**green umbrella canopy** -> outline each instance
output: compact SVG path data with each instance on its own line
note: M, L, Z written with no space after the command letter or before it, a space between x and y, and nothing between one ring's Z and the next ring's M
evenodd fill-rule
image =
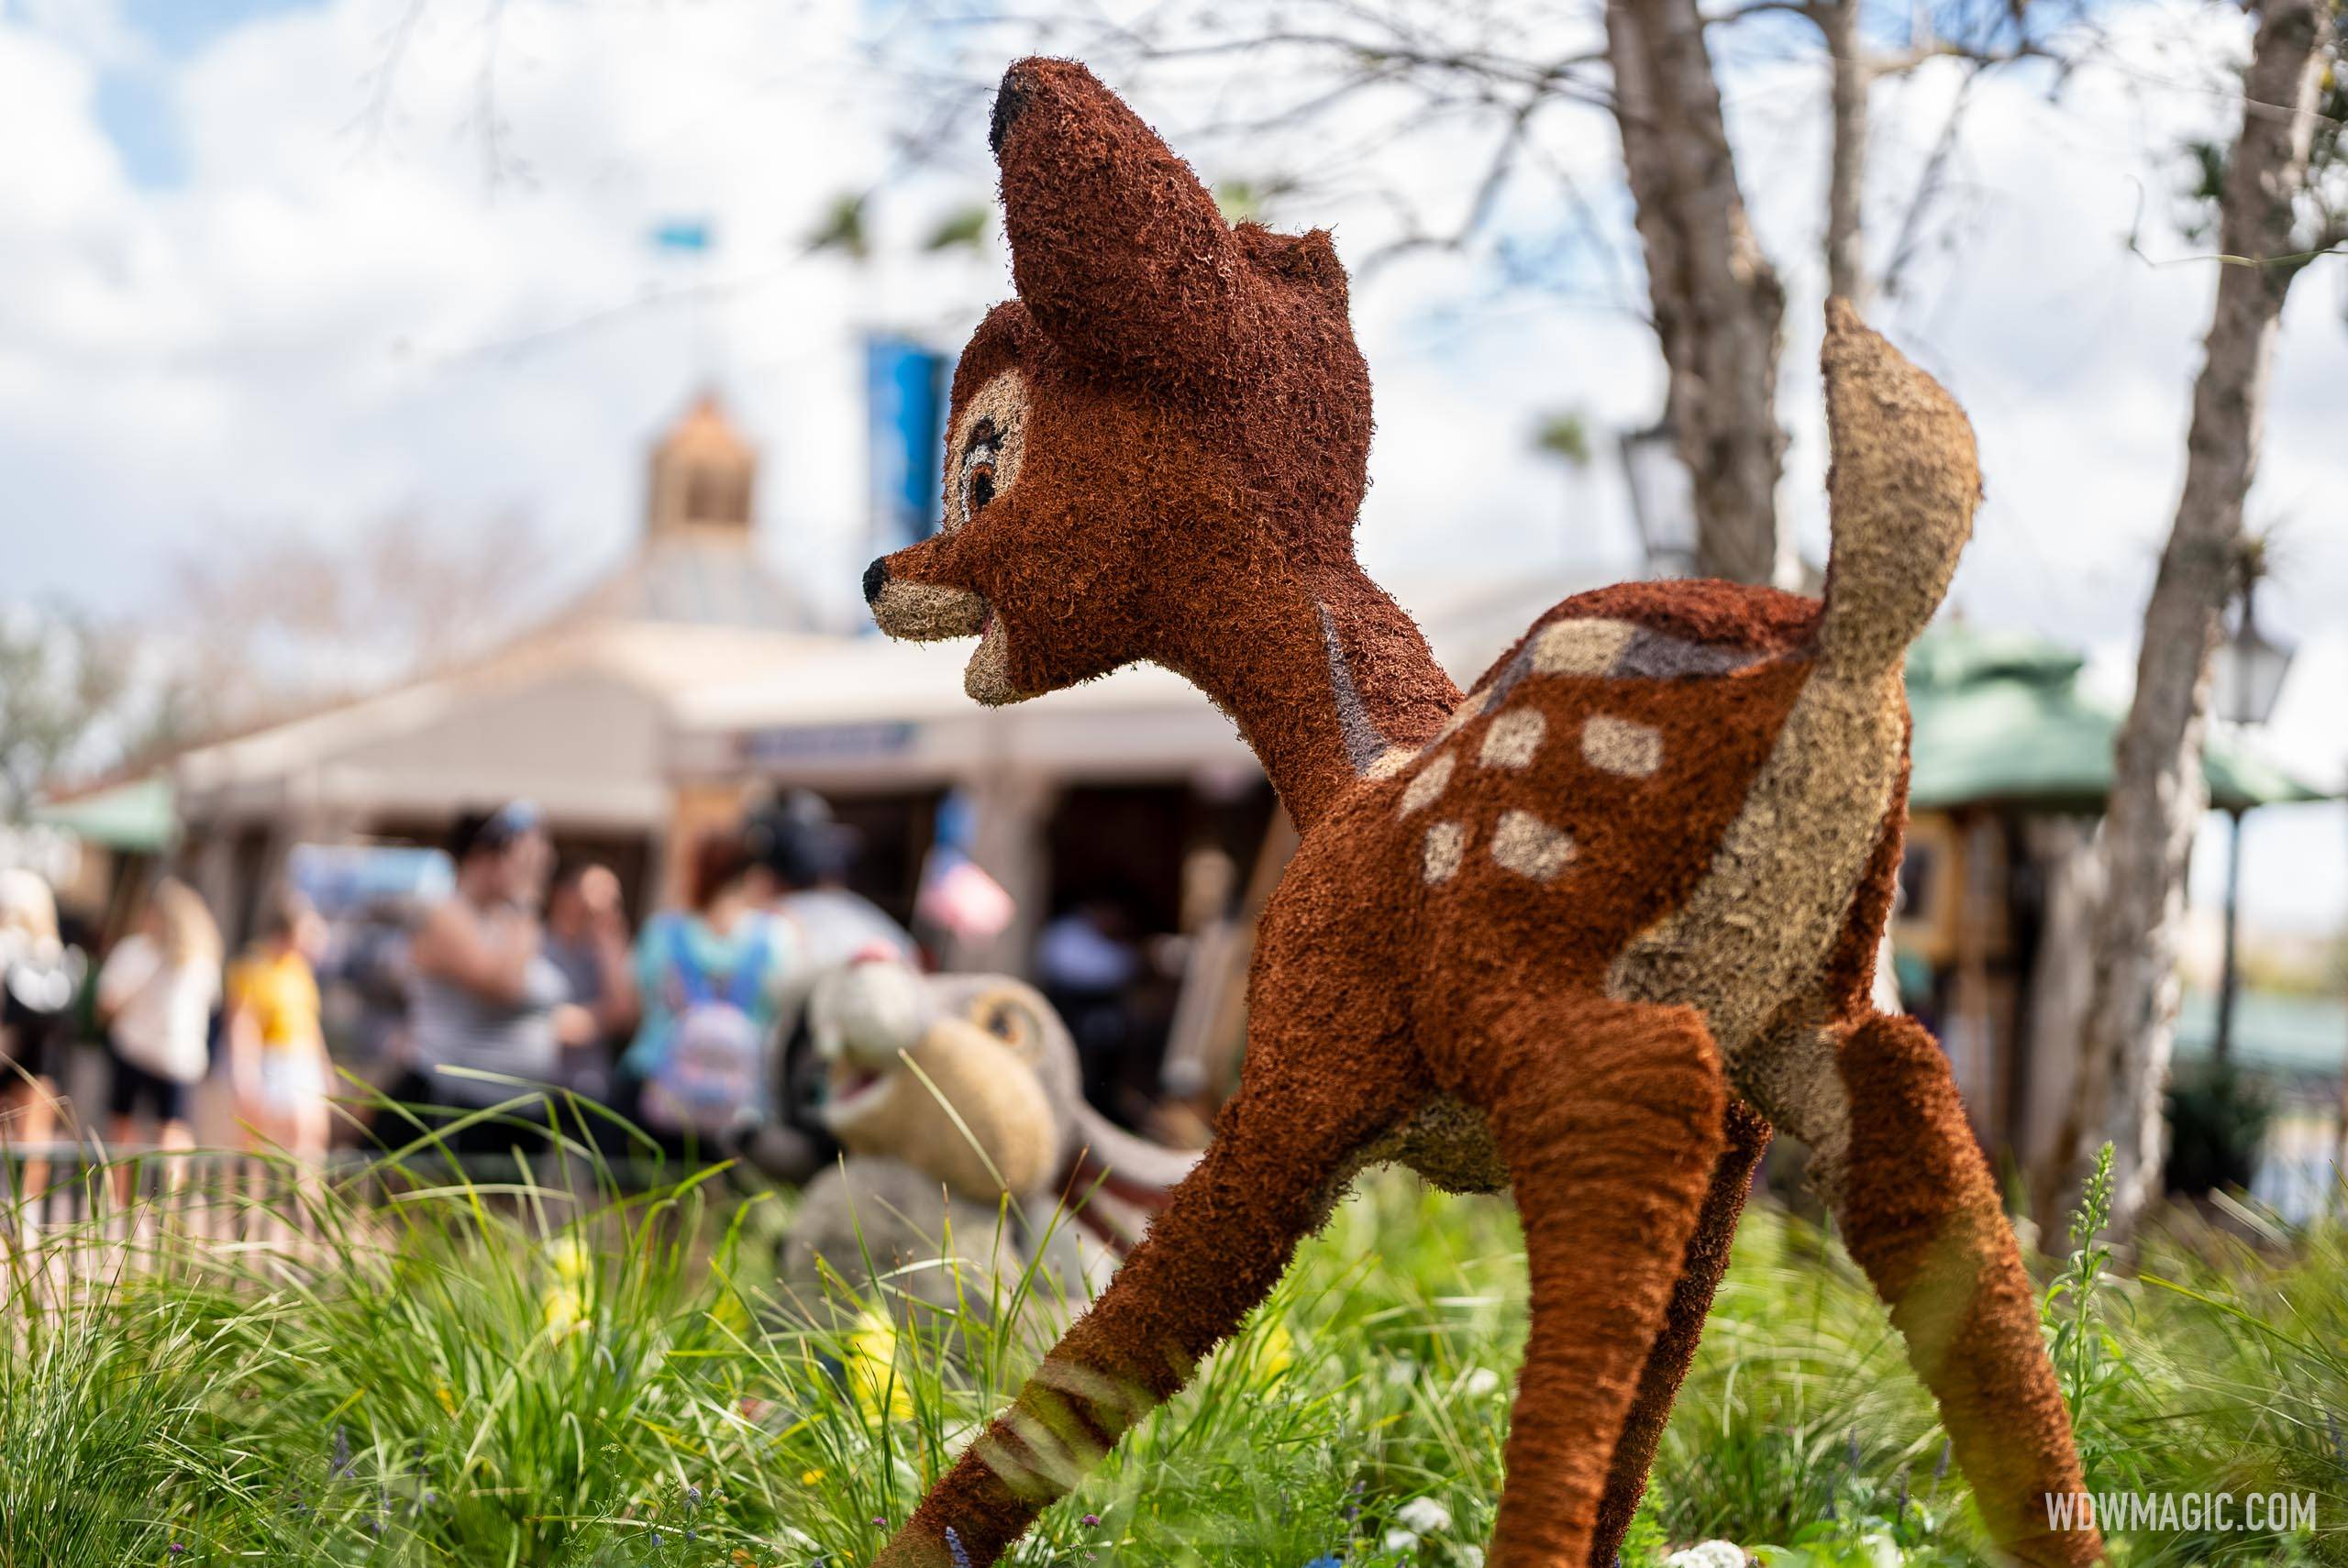
M86 842L129 853L158 853L169 847L176 833L173 790L166 778L151 777L97 789L90 793L36 805L28 814L34 823L68 831Z
M1944 810L1972 804L2018 804L2053 811L2099 812L2110 791L2120 714L2078 690L2084 656L2024 633L1979 631L1954 624L1929 631L1911 650L1906 671L1914 727L1911 805L1917 810ZM2212 733L2204 752L2204 774L2213 805L2228 811L2330 798L2332 792L2296 778L2223 735Z

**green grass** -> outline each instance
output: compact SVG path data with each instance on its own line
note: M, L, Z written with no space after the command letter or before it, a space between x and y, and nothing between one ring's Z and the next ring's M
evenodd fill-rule
M88 1281L94 1232L56 1231L8 1261L10 1354L0 1358L0 1568L163 1563L851 1565L866 1562L935 1474L1024 1375L1054 1324L1047 1280L1011 1281L1003 1297L893 1321L886 1302L779 1302L772 1285L789 1197L742 1193L723 1175L644 1197L597 1190L581 1203L537 1187L355 1180L297 1198L317 1240L303 1257L154 1241L132 1268ZM1504 1204L1445 1198L1390 1176L1346 1204L1264 1310L1034 1534L1016 1562L1292 1568L1333 1555L1350 1566L1472 1563L1490 1527L1524 1311L1519 1235ZM2086 1238L2047 1314L2096 1487L2317 1493L2318 1528L2274 1537L2138 1533L2115 1543L2127 1568L2181 1562L2348 1563L2348 1233L2334 1226L2247 1242L2181 1225L2149 1248L2134 1276L2111 1273ZM1825 1237L1773 1209L1755 1208L1667 1437L1629 1562L1653 1564L1666 1545L1727 1536L1788 1564L1978 1562L1978 1529L1928 1404L1863 1280ZM79 1247L83 1285L61 1295L52 1282Z

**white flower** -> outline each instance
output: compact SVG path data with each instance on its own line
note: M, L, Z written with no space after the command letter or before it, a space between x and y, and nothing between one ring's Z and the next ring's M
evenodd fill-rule
M1479 1367L1471 1373L1463 1384L1464 1393L1472 1397L1484 1397L1495 1393L1501 1386L1502 1380L1499 1373L1490 1368Z
M1399 1524L1420 1535L1435 1534L1447 1530L1453 1523L1449 1511L1438 1501L1431 1497L1422 1496L1411 1500L1397 1509L1394 1518Z
M1453 1548L1454 1561L1463 1568L1483 1568L1486 1559L1484 1548L1475 1545L1459 1545Z
M1384 1538L1384 1547L1388 1551L1401 1554L1414 1551L1420 1544L1420 1538L1410 1530L1401 1529L1390 1529Z
M1725 1540L1711 1540L1675 1552L1666 1558L1664 1568L1744 1568L1748 1557L1741 1547Z
M1896 1542L1889 1536L1877 1531L1866 1537L1861 1544L1866 1554L1866 1560L1870 1568L1901 1568L1904 1559Z

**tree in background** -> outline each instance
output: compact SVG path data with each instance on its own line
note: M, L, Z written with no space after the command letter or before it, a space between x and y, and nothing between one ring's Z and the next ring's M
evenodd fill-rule
M2183 490L2144 616L2133 697L2118 740L2114 783L2099 846L2103 891L2094 927L2090 999L2076 1098L2049 1163L2035 1183L2043 1215L2059 1214L2084 1175L2087 1154L2109 1139L2117 1148L2114 1217L2122 1230L2160 1195L2164 1127L2161 1108L2171 1057L2178 995L2176 955L2188 853L2207 802L2201 766L2211 657L2229 602L2243 590L2257 552L2243 525L2244 503L2254 478L2278 322L2291 284L2313 259L2348 246L2348 171L2340 139L2347 107L2335 0L2265 0L2243 80L2241 132L2231 149L2195 149L2203 195L2214 202L2219 276L2204 363L2195 386Z
M1966 96L1963 91L1917 185L1902 194L1892 242L1871 280L1863 240L1871 86L1932 59L1961 61L1970 72L2053 53L2054 37L2079 37L2080 9L2069 0L1930 0L1882 23L1897 36L1870 38L1857 0L1750 0L1707 17L1693 0L1603 0L1567 8L1519 0L1298 0L1257 10L1197 0L1150 6L1130 22L1052 0L980 19L936 0L937 28L907 24L909 70L924 78L922 146L945 147L937 105L958 86L974 109L1006 57L1034 50L1077 55L1122 82L1212 72L1211 94L1235 105L1213 128L1251 150L1279 133L1309 132L1314 169L1283 170L1267 183L1304 203L1353 184L1398 215L1401 237L1362 262L1365 272L1412 249L1463 249L1488 239L1510 190L1526 183L1580 228L1576 245L1609 252L1620 243L1599 215L1608 203L1568 173L1560 110L1597 105L1614 118L1645 274L1645 309L1667 361L1667 416L1693 479L1698 574L1766 582L1777 563L1777 491L1786 440L1775 406L1785 298L1778 271L1753 235L1727 135L1712 55L1716 36L1752 34L1759 48L1816 51L1828 89L1831 150L1822 225L1830 292L1862 299L1875 282L1893 285L1916 252ZM1407 153L1445 137L1481 143L1467 211L1445 224L1426 221L1431 191L1412 187ZM935 53L939 37L954 38L959 52L942 69ZM1457 184L1456 165L1424 183L1445 190Z
M471 529L437 526L413 515L393 513L341 537L296 529L240 532L235 550L209 547L180 557L155 636L173 655L175 711L185 737L238 728L375 689L481 655L543 610L555 557L548 540L525 519L500 516Z
M48 786L72 770L99 765L125 688L126 658L121 641L85 614L47 605L0 609L0 823L20 821Z
M0 822L17 820L40 796L90 778L146 769L200 742L479 656L544 609L552 553L545 537L526 523L504 518L469 531L431 527L410 516L389 516L345 538L240 530L233 551L214 545L179 558L160 612L110 622L75 610L39 605L0 606Z

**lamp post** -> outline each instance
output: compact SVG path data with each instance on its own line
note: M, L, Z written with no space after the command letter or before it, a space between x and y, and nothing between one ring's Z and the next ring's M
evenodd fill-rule
M1620 452L1634 515L1651 577L1683 577L1692 574L1697 559L1698 522L1694 507L1692 480L1678 450L1676 432L1667 418L1645 429L1623 433L1619 438Z
M2234 726L2264 725L2271 716L2291 661L2293 648L2265 636L2254 621L2254 582L2244 587L2239 618L2232 635L2215 649L2212 665L2213 703L2218 717ZM2243 806L2230 807L2231 826L2223 923L2223 956L2213 1051L2216 1062L2223 1065L2231 1055L2234 1006L2238 987L2238 932Z

